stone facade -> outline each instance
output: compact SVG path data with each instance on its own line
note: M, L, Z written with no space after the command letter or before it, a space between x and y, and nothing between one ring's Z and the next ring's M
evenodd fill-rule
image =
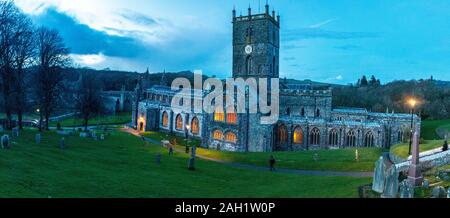
M420 128L420 117L407 114L383 113L374 113L361 108L332 108L332 88L324 87L300 86L284 81L280 86L280 116L277 124L267 125L260 124L261 113L250 114L246 108L247 113L233 114L222 113L216 114L185 112L179 108L171 108L171 102L176 93L167 86L155 86L146 90L146 99L139 103L138 127L142 131L158 130L183 135L188 133L193 137L202 138L202 146L206 148L240 152L296 151L300 150L326 148L363 147L389 147L394 144L408 140L411 127L411 117L414 122L414 129ZM260 78L279 78L279 42L280 18L273 12L271 16L266 5L266 13L253 15L249 9L247 16L237 16L233 9L233 78L239 78L255 77ZM200 91L200 95L193 95L195 99L200 100L206 95L208 91ZM185 127L188 123L191 127L189 131ZM193 133L194 119L197 124Z

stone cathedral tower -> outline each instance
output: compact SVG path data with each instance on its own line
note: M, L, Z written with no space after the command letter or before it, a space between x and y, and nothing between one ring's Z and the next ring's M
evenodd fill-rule
M251 8L248 9L248 15L244 16L236 16L236 10L233 10L233 78L240 77L258 77L279 78L279 55L280 39L279 35L280 27L280 16L277 17L274 10L270 15L268 3L265 6L265 13L259 14L252 14Z

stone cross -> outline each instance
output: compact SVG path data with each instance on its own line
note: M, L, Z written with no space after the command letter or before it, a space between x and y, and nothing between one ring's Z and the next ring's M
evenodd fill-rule
M396 198L398 193L399 186L399 182L398 180L399 176L399 172L397 170L395 165L392 165L390 169L388 170L388 174L386 178L385 189L383 194L382 197L389 198Z
M417 131L414 133L413 140L412 159L410 167L408 173L408 179L413 186L416 187L421 185L423 180L423 176L421 173L419 165L419 153L420 155L419 146L419 135Z
M379 160L376 162L375 167L374 173L372 186L372 190L378 193L383 193L385 184L385 176L386 166L383 155L381 156Z

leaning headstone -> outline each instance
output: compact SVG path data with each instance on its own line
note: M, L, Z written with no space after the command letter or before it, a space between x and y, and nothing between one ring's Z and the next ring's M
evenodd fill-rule
M430 185L429 180L425 179L423 182L422 187L425 189L429 189Z
M60 144L60 148L62 149L65 149L65 138L63 138L65 137L61 138Z
M41 133L40 135L39 133L35 135L35 142L36 144L40 144L41 140Z
M384 189L385 181L386 165L383 156L381 156L379 160L376 162L375 167L374 173L372 186L372 190L378 193L383 193Z
M392 165L388 172L386 179L385 189L383 195L383 197L388 198L396 198L398 193L399 186L399 182L398 180L399 176L399 172L397 170L395 165Z
M5 135L1 137L1 144L3 149L9 149L10 147L10 143L9 136L7 135Z
M404 179L400 184L400 198L414 198L414 188L411 184L407 179Z
M433 198L445 198L447 193L446 192L445 188L444 188L441 186L437 186L433 188L431 196Z

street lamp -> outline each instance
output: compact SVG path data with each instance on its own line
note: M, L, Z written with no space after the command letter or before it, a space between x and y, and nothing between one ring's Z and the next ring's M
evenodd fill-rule
M413 98L411 98L408 102L408 103L411 108L411 125L409 145L409 149L408 154L411 155L412 144L413 134L414 115L415 106L417 105L417 100Z

